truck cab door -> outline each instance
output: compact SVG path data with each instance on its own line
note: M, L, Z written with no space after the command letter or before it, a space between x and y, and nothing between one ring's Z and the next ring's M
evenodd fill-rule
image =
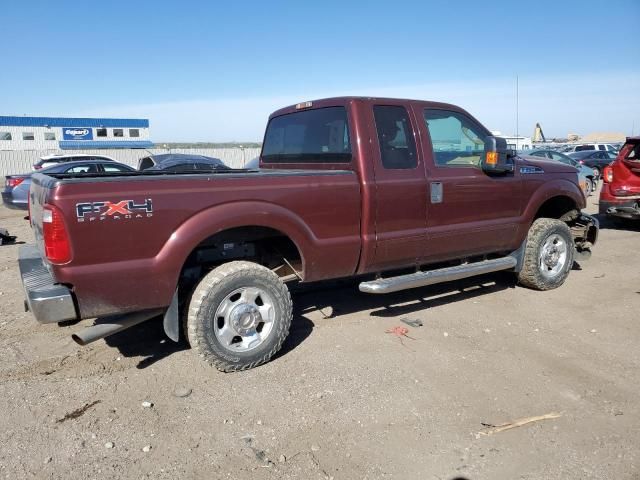
M498 175L492 175L482 171L480 163L485 147L485 140L491 133L471 117L462 112L438 108L426 108L414 113L421 118L423 156L427 161L427 175L431 193L428 206L427 232L428 238L428 258L434 260L441 260L517 249L518 230L521 211L521 179L519 171Z
M394 104L391 100L389 104L373 105L372 110L373 122L368 122L375 127L370 133L371 150L374 169L376 206L375 218L376 244L373 262L365 270L373 271L419 264L424 254L426 235L427 184L422 156L416 147L416 139L415 120L411 118L411 113L401 104Z

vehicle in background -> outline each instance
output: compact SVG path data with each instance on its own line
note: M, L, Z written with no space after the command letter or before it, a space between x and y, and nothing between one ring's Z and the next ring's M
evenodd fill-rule
M640 220L640 137L629 137L621 149L616 159L611 165L604 168L603 175L603 186L601 190L599 204L599 213L621 218Z
M616 154L610 151L592 150L584 150L582 151L568 153L568 156L577 161L582 165L584 165L592 169L594 177L598 180L600 178L602 170L616 158Z
M191 154L171 153L165 154L151 155L140 159L138 163L138 170L162 170L175 172L180 171L208 171L224 169L230 169L220 159L208 156Z
M578 171L578 177L579 183L586 197L591 195L595 189L597 184L597 177L595 177L592 169L591 168L581 164L576 160L565 154L549 149L537 149L539 150L524 151L523 154L546 158L560 162L575 167Z
M566 152L575 152L591 150L607 151L617 153L618 149L615 148L614 145L606 143L584 143L582 144L577 144L569 145L565 151Z
M127 165L110 160L82 160L72 162L60 163L38 171L46 174L59 173L86 173L90 174L103 173L119 173L135 171L135 169ZM9 175L5 178L5 188L1 193L3 202L8 208L26 210L28 209L28 196L31 183L31 173L27 174Z
M29 198L35 245L26 245L20 250L19 263L29 308L42 324L100 317L110 317L73 335L81 346L159 316L169 339L177 341L185 335L197 354L222 371L244 370L267 362L280 348L289 332L293 311L288 282L308 282L360 276L359 290L372 294L385 294L502 270L512 271L522 285L542 291L560 287L570 273L576 258L587 259L598 235L598 220L580 212L587 205L574 167L537 157L513 155L503 138L498 138L462 108L438 102L366 97L343 97L304 102L278 110L269 117L258 169L219 169L208 172L139 171L113 178L35 173Z
M116 161L112 158L104 155L84 154L67 154L63 153L61 154L54 154L41 157L40 160L33 165L33 170L41 170L48 167L62 163L63 163L81 160L88 161L93 160L104 161Z

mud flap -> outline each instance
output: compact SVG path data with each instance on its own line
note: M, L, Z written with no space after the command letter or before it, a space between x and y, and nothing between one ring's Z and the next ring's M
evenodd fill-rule
M178 290L176 290L173 297L170 305L164 315L163 321L163 325L165 333L172 341L179 342L179 330L180 332L179 323L179 313L178 294Z
M527 240L525 237L525 239L517 250L514 251L509 255L515 258L517 262L514 268L514 272L518 273L522 270L524 262L524 256L526 248Z

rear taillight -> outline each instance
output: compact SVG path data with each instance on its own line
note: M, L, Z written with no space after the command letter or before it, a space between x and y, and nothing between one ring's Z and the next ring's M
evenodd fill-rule
M42 169L42 166L37 164L34 164L33 166L34 170L37 170Z
M14 188L21 184L24 180L24 178L7 178L6 181L6 187L13 188Z
M61 211L57 207L50 205L44 205L42 215L43 235L45 251L45 255L50 262L56 264L63 264L68 263L71 259L71 248L68 235Z
M606 166L603 171L603 172L602 176L605 183L609 183L613 182L613 170L610 166Z

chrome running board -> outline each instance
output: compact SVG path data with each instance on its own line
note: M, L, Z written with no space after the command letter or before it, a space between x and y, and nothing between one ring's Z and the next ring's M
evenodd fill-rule
M461 279L483 274L515 268L519 261L513 256L499 258L449 267L435 270L418 272L406 275L379 279L360 283L359 290L364 293L383 294Z

